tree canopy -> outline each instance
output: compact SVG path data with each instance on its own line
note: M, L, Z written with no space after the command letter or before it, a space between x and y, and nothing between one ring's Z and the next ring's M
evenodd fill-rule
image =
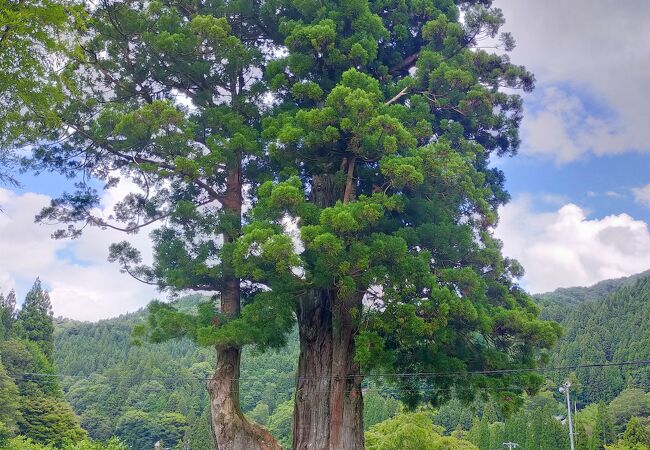
M453 393L470 400L479 389L494 390L507 412L516 408L523 392L534 392L542 382L538 375L513 373L499 377L469 376L470 371L534 367L559 335L557 325L537 319L538 310L517 282L523 268L501 254L501 243L493 237L498 208L508 200L502 172L489 164L492 157L516 154L523 102L515 90L531 91L535 77L506 56L515 44L510 34L500 32L504 15L488 1L318 1L220 2L128 0L103 3L89 13L88 34L67 71L76 74L74 93L61 105L62 139L37 146L32 166L82 178L75 191L53 201L37 218L67 224L56 237L77 237L86 225L135 232L153 223L154 263L143 266L141 254L126 241L111 246L111 258L133 277L172 290L195 289L219 292L219 301L202 304L195 315L159 303L152 306L149 327L139 332L153 342L188 335L199 343L218 347L217 371L210 384L215 436L223 445L251 445L252 434L268 436L245 421L239 410L238 379L241 345L255 344L261 349L282 346L297 321L301 342L293 437L296 448L323 440L335 447L363 447L361 385L364 373L447 373L435 379L412 377L386 378L399 387L402 399L412 407L421 402L442 403ZM109 188L126 179L136 186L107 218L92 214L101 197L96 181ZM490 53L479 46L483 39L497 40L505 53Z

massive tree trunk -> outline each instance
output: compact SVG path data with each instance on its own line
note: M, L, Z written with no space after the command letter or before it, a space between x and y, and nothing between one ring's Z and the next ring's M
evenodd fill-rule
M240 346L217 346L217 365L214 375L207 385L210 397L211 415L211 424L215 445L218 450L281 450L280 446L268 431L246 419L240 408L239 393L241 350ZM221 291L221 312L228 317L236 317L240 312L240 279L235 276L228 253L224 251L223 266L223 285ZM226 190L222 204L224 212L240 218L242 209L242 185L240 164L236 164L227 174ZM237 233L224 233L224 243L229 244L237 238Z
M319 289L313 289L301 299L298 317L300 341L300 351L297 375L293 429L293 448L298 449L329 449L330 404L329 399L329 394L331 382L332 358L332 333L331 292Z
M351 309L355 308L360 314L361 308L361 299L339 299L333 306L333 341L332 364L332 382L330 388L330 449L364 449L363 418L363 402L361 386L362 380L358 364L354 360L355 350L355 336L358 331L357 320L358 314L353 314Z
M362 379L358 367L354 362L354 340L357 330L356 321L351 313L351 307L361 308L361 299L339 299L335 290L311 289L300 301L298 313L300 352L297 376L293 431L293 450L362 450L364 446L363 423L363 402L361 388ZM312 185L312 201L322 207L330 206L346 195L337 188L333 174L313 176Z
M356 321L350 311L350 302L343 299L336 299L334 291L313 289L300 301L299 318L300 354L297 375L293 430L293 450L360 450L364 449L362 379L358 366L353 359L355 352Z

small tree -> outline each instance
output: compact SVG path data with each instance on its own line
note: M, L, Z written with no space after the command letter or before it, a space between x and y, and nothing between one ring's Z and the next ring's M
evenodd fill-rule
M43 290L40 279L37 278L29 292L27 294L22 307L17 314L17 324L20 329L21 337L30 341L38 345L50 362L53 362L53 335L54 331L53 318L53 312L48 292Z
M642 423L637 417L631 418L626 427L626 429L623 435L623 440L627 443L632 445L639 444L650 446L650 428Z
M23 396L21 403L21 419L19 423L20 434L43 444L61 447L65 444L74 443L83 439L87 436L86 432L80 427L78 419L68 404L64 401L55 397L35 396Z
M434 425L429 414L425 413L400 414L393 418L374 425L366 432L367 450L474 450L479 448L468 441L455 438L442 436L442 428Z
M0 292L0 340L4 340L10 337L15 319L16 309L16 304L15 291L12 290L5 296Z

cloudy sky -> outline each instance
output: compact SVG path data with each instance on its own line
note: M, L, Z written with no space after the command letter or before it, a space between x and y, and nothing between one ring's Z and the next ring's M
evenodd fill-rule
M505 253L520 260L527 271L521 284L534 293L575 285L589 285L603 279L628 275L650 269L650 142L645 136L650 123L649 93L650 77L650 3L646 0L545 0L495 0L508 19L506 30L512 32L518 44L512 55L513 62L524 64L537 75L537 89L525 97L526 111L522 133L523 143L519 156L496 162L507 173L507 185L514 199L502 211L496 234L504 241ZM108 244L125 236L93 230L74 242L50 240L53 227L33 224L34 215L67 185L60 179L49 176L23 179L23 189L0 189L0 204L6 209L0 216L0 291L16 288L20 299L38 275L50 291L55 314L90 320L112 316L137 309L160 294L120 273L117 267L106 261ZM101 207L108 210L121 193L107 192ZM147 248L146 232L132 238L138 247Z

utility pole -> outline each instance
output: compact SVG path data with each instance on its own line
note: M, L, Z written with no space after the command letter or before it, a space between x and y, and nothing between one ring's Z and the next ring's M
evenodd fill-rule
M566 397L568 420L570 440L570 446L571 450L575 450L574 435L571 412L570 389L571 384L568 380L559 388L559 392L564 393Z
M518 447L518 444L513 442L507 442L502 444L507 447L510 450L511 450Z
M574 436L577 441L578 432L577 427L577 403L574 399L573 403L574 409L574 413L573 417L574 421Z

